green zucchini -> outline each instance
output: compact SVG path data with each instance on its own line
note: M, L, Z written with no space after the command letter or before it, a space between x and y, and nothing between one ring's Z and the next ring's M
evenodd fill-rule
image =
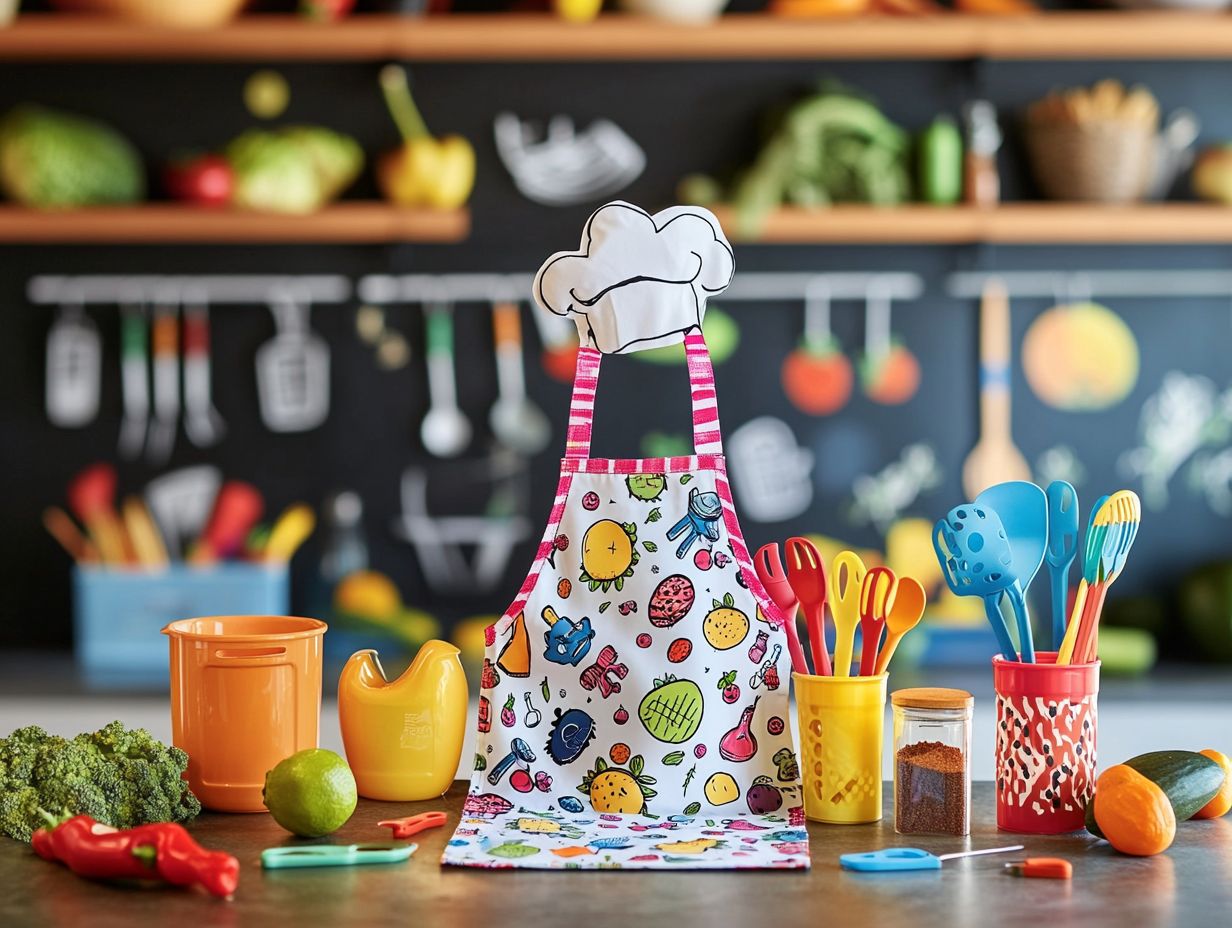
M1190 819L1218 793L1223 783L1224 771L1219 763L1196 752L1174 750L1151 752L1134 757L1124 763L1160 786L1169 799L1178 823ZM1086 806L1086 824L1088 831L1099 837L1103 837L1094 818L1094 800Z

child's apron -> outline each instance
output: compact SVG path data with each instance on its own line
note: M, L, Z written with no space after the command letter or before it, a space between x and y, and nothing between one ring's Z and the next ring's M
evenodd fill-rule
M754 574L733 506L722 454L713 373L704 339L696 332L685 337L693 409L695 456L663 459L590 459L592 409L602 353L588 346L579 350L565 457L550 521L528 576L510 609L489 630L481 690L475 770L459 826L443 857L446 864L482 867L577 868L801 868L809 865L801 788L789 721L790 667L782 619Z

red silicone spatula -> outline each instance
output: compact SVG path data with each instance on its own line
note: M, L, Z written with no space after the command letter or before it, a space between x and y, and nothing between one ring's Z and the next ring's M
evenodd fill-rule
M229 481L221 487L212 512L203 534L190 551L189 562L197 564L207 564L234 554L240 550L247 536L263 513L263 500L259 492L251 485L240 481Z
M101 462L85 468L68 484L67 493L70 508L84 525L103 562L109 565L122 565L130 561L123 527L115 508L115 500L117 477L114 468L109 464Z

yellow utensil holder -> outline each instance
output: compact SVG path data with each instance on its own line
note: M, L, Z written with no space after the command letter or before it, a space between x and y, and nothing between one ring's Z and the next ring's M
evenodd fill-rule
M834 824L853 824L875 822L882 818L882 760L884 721L888 674L866 677L835 677L794 674L801 745L800 767L804 785L806 817L815 821Z

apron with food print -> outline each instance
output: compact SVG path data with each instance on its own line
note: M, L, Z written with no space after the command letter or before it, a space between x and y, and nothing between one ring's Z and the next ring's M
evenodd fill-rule
M804 868L810 865L799 774L789 722L790 669L781 615L756 579L734 510L723 459L712 367L704 339L696 327L683 334L692 397L695 455L663 459L599 459L589 457L593 403L603 351L588 345L579 349L565 458L549 523L526 581L508 611L489 629L482 675L474 772L458 829L443 854L445 864L492 868L733 869ZM580 328L603 348L603 333Z

